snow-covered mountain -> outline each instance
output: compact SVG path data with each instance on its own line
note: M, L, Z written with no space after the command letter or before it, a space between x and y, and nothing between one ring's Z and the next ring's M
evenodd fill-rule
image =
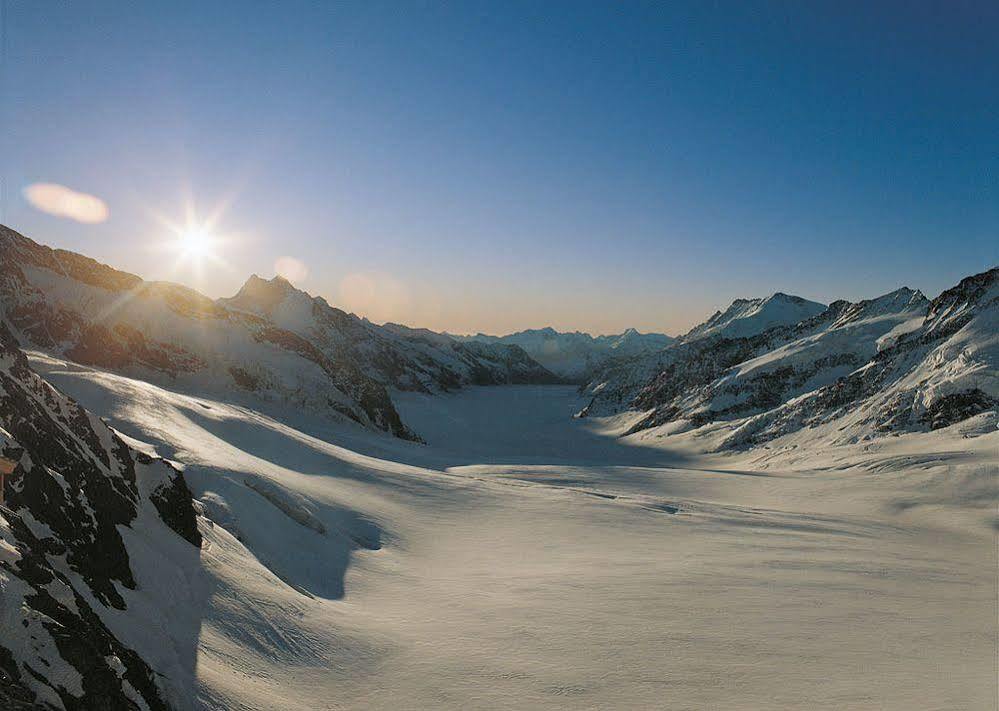
M878 340L876 354L848 374L741 422L723 442L724 447L754 446L794 432L835 424L829 435L834 442L849 443L891 433L940 429L999 407L999 267L965 279L933 300L922 318L904 320Z
M691 342L678 349L675 359L637 394L633 405L642 410L655 410L646 424L683 418L700 423L754 413L836 380L865 363L877 353L881 339L925 315L929 303L920 292L904 288L876 299L853 304L843 301L836 302L819 315L791 326L778 326L748 338L708 337Z
M823 312L827 308L820 304L778 292L766 298L748 299L737 299L723 312L719 311L674 342L654 350L608 359L590 374L582 390L593 398L583 414L610 415L633 406L635 398L655 378L677 360L695 364L702 360L701 353L719 341L752 338L774 328L791 326Z
M406 391L441 392L469 385L538 384L558 382L558 378L534 361L521 348L500 344L489 347L461 343L444 334L393 324L380 326L331 306L321 297L314 297L296 288L279 275L268 281L253 274L234 298L218 300L218 304L229 309L261 317L278 327L305 338L330 357L358 364L365 375L386 386Z
M75 253L47 248L5 227L0 227L0 311L24 341L81 363L206 393L237 390L254 399L292 403L412 440L418 436L400 420L387 389L441 392L471 384L530 383L556 382L558 378L514 346L462 344L445 336L391 326L381 327L330 306L322 299L305 294L280 277L267 281L253 275L235 297L214 301L191 289L172 283L148 282Z
M737 299L723 312L719 311L684 335L681 340L689 342L701 338L712 336L731 338L749 337L776 326L795 324L823 312L826 308L823 304L778 292L764 299Z
M834 440L854 441L888 431L928 429L947 425L995 407L999 393L996 280L999 271L995 269L966 279L930 302L919 291L903 288L877 298L855 303L840 301L793 324L782 324L742 336L718 334L722 321L717 315L656 356L615 364L586 386L593 399L582 415L599 415L631 408L646 413L629 430L635 432L670 424L672 433L718 422L728 422L731 430L721 441L722 448L754 446L796 431L845 418ZM736 333L747 333L745 320Z
M106 425L35 374L7 328L0 323L0 457L17 465L3 483L0 511L0 698L3 709L65 708L70 709L169 709L170 688L188 683L193 674L193 648L186 650L175 644L191 626L185 606L189 583L197 578L201 541L190 493L181 473L168 463L135 450Z
M468 344L474 342L517 346L550 371L569 380L578 381L584 380L598 368L613 359L629 357L662 349L676 340L672 337L655 333L643 334L632 328L620 334L595 336L580 332L562 333L549 327L541 329L530 329L503 336L493 336L480 333L472 336L455 336Z

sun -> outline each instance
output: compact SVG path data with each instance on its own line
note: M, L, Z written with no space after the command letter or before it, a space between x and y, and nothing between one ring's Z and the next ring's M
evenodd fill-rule
M200 278L205 276L204 270L209 267L227 267L221 253L226 245L227 240L221 237L211 229L209 224L189 221L185 226L170 227L174 237L163 245L177 257L173 268L175 272L191 271Z
M218 208L206 218L200 219L195 211L192 201L184 204L184 220L175 221L150 209L151 216L162 225L165 239L156 242L151 246L173 262L169 267L173 278L196 278L199 282L220 269L230 270L231 266L224 256L234 247L234 236L217 230L224 205Z
M180 233L177 240L177 247L178 251L182 257L195 258L207 257L212 255L213 246L216 240L212 235L202 228L189 228Z

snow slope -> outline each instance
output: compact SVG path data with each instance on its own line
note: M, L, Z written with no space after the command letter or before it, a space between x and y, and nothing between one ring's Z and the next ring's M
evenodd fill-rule
M131 448L107 426L33 373L10 333L0 323L0 454L18 464L4 484L5 506L0 508L0 701L2 708L65 708L150 709L189 708L197 625L187 605L195 607L201 594L199 557L201 543L190 493L181 474L168 463Z
M592 398L581 414L605 415L633 407L635 399L643 389L677 363L691 365L705 359L713 363L720 359L702 355L721 343L723 349L740 348L751 339L757 339L768 332L792 328L797 324L819 318L826 308L820 304L778 292L764 299L738 299L724 312L718 312L673 343L658 349L610 359L592 371L582 389ZM733 358L731 353L726 356L726 360Z
M864 441L885 433L938 429L999 408L999 268L966 278L933 300L920 324L909 322L881 343L883 347L868 361L845 376L739 424L725 442L726 446L747 446L774 439L798 430L838 421L836 440L848 442Z
M635 400L636 408L653 411L647 420L656 423L684 419L696 425L720 419L732 419L768 410L803 394L834 383L877 356L891 340L916 327L926 315L930 302L920 293L905 288L872 300L855 303L836 302L825 312L790 329L771 329L756 337L747 339L704 340L697 342L639 392Z
M49 378L110 418L114 425L186 464L185 477L205 511L203 565L214 592L202 612L196 671L197 704L205 708L643 708L828 709L990 708L997 689L994 671L996 446L994 412L931 432L852 445L814 448L803 462L763 449L735 455L705 455L691 433L663 439L651 430L623 439L616 436L628 419L571 419L581 403L570 386L472 388L443 397L411 392L397 396L401 415L426 434L427 446L372 436L290 411L278 421L238 405L187 395L37 354L33 361Z

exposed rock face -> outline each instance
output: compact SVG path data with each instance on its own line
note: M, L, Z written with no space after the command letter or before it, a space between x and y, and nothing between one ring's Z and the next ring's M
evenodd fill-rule
M252 394L255 398L296 404L407 439L420 439L399 418L387 388L440 392L475 384L559 382L558 378L515 347L461 344L446 336L389 325L380 327L328 305L323 299L310 297L279 277L269 281L253 276L234 298L215 301L180 285L148 282L76 254L44 247L5 227L0 227L0 314L27 343L87 365L110 369L135 377L210 394L226 390Z
M132 566L136 555L155 565L165 550L187 549L194 559L202 542L189 492L181 473L165 462L130 449L111 429L33 373L10 332L0 323L0 455L18 461L5 483L5 508L0 509L0 617L4 633L0 640L0 704L3 708L130 709L166 709L171 707L151 667L133 647L128 630L139 630L145 622L130 611L128 599L140 589ZM142 527L144 543L132 550L121 531ZM171 567L165 556L160 564Z
M526 330L500 337L482 334L455 337L464 342L513 346L521 348L532 358L560 377L575 382L583 382L599 368L613 359L625 358L657 351L673 343L676 339L663 334L643 334L632 328L616 335L593 336L582 332L560 333L551 328Z
M934 401L919 418L920 422L927 425L933 430L943 428L999 406L999 400L990 396L977 387L966 391L954 392L943 396Z

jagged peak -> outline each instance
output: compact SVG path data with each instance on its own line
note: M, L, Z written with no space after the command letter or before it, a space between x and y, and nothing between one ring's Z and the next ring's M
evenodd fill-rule
M839 307L832 327L836 328L860 320L892 313L911 311L915 312L928 306L929 302L921 292L907 287L903 287L874 298L855 302L838 301L830 306L830 312L834 305Z
M887 293L872 300L872 301L883 300L921 300L926 298L921 291L905 286L903 286L895 290Z
M246 281L234 297L219 300L223 305L256 313L269 313L288 298L296 295L312 301L311 296L295 287L284 277L278 275L266 280L254 272Z
M241 291L248 288L260 288L266 286L286 288L295 288L290 281L280 275L276 275L270 279L266 279L253 272L248 278L241 288Z
M961 302L973 302L985 293L999 281L999 267L994 267L984 272L966 277L955 286L944 291L931 302L931 313L937 313L941 308Z
M880 305L896 305L903 306L929 303L925 296L918 290L904 286L895 290L871 299L858 302L859 306Z

